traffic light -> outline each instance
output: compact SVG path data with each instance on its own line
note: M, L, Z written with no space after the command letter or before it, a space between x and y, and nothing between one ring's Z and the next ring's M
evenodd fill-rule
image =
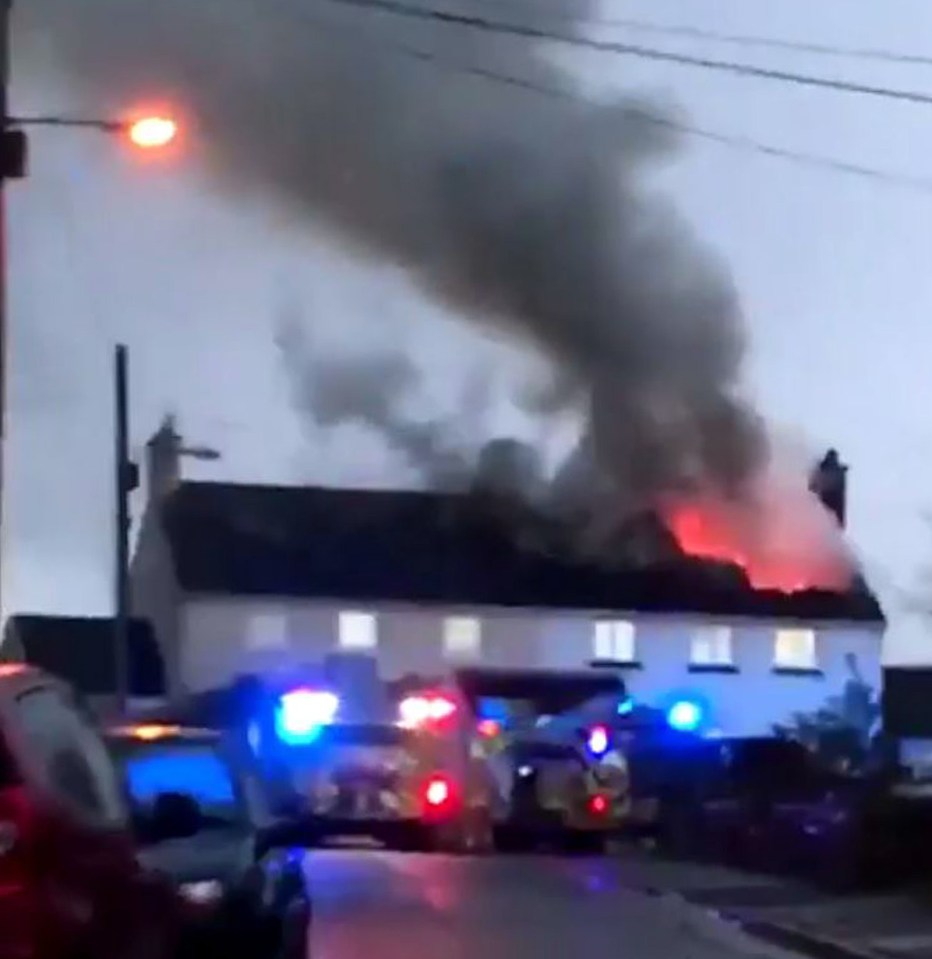
M166 147L174 141L178 134L178 127L176 122L169 117L162 115L153 115L140 118L128 124L126 130L128 138L133 145L144 150L156 150Z

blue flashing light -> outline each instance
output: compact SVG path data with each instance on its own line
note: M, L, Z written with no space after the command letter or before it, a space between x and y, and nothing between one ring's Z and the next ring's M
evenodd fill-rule
M634 701L629 697L619 702L617 709L617 714L620 716L630 715L634 709Z
M596 757L600 757L607 752L610 744L609 734L607 729L603 726L596 726L590 730L587 743L588 750Z
M667 714L668 723L673 729L682 732L696 732L702 724L704 719L703 709L697 702L690 700L679 700L670 707Z
M315 741L324 727L332 722L339 706L339 699L332 693L307 689L297 689L280 696L275 715L275 729L280 740L289 745L307 745Z

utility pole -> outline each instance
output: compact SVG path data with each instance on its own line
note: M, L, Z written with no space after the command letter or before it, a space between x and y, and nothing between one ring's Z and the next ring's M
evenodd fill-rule
M115 512L114 643L113 647L116 709L120 715L125 714L131 690L130 648L129 643L130 609L129 568L129 536L130 528L129 495L138 485L138 466L129 458L128 439L128 351L125 345L119 344L114 348L114 468Z
M7 160L7 139L9 127L10 32L12 0L0 0L0 140L2 144L3 162L0 172L0 556L4 556L3 543L4 517L3 500L5 472L6 419L8 383L7 370L7 286L7 261L6 182L8 177ZM0 620L3 616L2 591L0 587ZM0 585L5 564L0 561Z
M7 342L7 286L6 183L10 180L23 178L26 173L26 137L22 130L15 128L11 123L9 112L10 47L12 0L0 0L0 552L2 552L3 502L8 381ZM0 617L3 611L2 598L0 594ZM4 564L0 562L0 580Z

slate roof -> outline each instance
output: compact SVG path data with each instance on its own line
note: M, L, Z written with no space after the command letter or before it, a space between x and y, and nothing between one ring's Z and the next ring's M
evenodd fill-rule
M518 546L512 531L468 496L431 492L362 490L185 482L165 501L162 513L180 587L188 593L337 599L352 602L399 602L668 613L677 612L814 621L859 621L883 624L883 615L875 598L863 587L849 595L812 591L790 595L752 589L737 568L679 557L661 566L644 569L608 569Z
M20 641L24 661L67 681L84 695L106 695L115 692L114 621L109 617L77 617L34 615L13 615L7 621L4 632L4 648L0 648L5 655L16 654L15 647L7 645L13 636ZM164 694L164 670L160 651L150 623L146 620L132 619L128 629L130 695L140 697L156 697Z

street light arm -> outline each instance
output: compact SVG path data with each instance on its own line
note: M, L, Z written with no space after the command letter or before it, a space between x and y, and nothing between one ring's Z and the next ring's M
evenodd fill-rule
M110 133L120 133L129 131L132 121L111 120L84 118L74 118L50 115L46 116L24 116L10 117L8 123L12 126L20 126L74 128L88 128Z
M9 118L8 125L14 127L35 127L77 129L87 129L124 136L138 148L148 150L157 150L170 144L176 137L178 129L174 120L166 116L152 115L123 120L58 116L59 115L34 115Z

